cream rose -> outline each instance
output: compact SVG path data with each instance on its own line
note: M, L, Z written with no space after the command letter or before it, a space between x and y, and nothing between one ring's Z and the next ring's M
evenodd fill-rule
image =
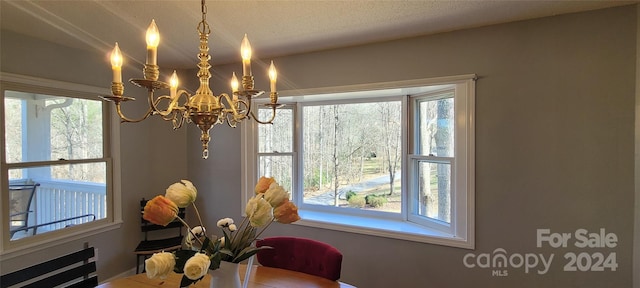
M175 264L175 259L173 254L168 252L161 252L159 253L154 253L149 259L145 260L145 267L146 273L148 278L152 279L158 277L162 279L166 278L169 272L173 271Z
M269 203L261 196L263 195L258 194L249 200L247 204L245 212L250 221L251 226L256 227L261 227L265 225L273 219L273 209Z
M281 186L276 182L272 182L264 194L264 199L268 201L273 208L277 207L281 205L284 201L289 199L289 193Z
M203 253L197 253L187 260L184 267L184 275L188 278L192 280L197 280L204 276L207 272L211 263L209 256Z
M196 200L197 194L197 190L194 185L190 181L186 180L181 180L181 183L175 183L169 186L166 190L165 197L173 201L177 206L181 208L185 208Z

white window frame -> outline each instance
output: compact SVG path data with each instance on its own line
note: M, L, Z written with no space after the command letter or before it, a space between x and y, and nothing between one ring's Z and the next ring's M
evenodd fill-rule
M476 74L454 76L346 86L280 92L279 102L294 106L296 117L294 140L293 186L295 191L303 191L299 175L302 166L303 156L300 138L302 110L303 105L316 104L320 101L330 104L366 102L374 101L401 100L403 109L403 127L402 138L403 154L402 165L403 175L402 180L403 205L402 213L390 213L304 204L298 195L292 191L293 200L299 208L299 213L302 219L293 224L363 234L470 249L475 249L475 86ZM412 204L407 198L416 186L410 162L423 157L413 154L412 132L413 126L410 120L414 113L410 111L413 104L409 102L424 96L432 91L455 86L454 106L455 128L455 155L452 165L452 178L451 189L456 191L451 198L451 225L442 225L411 214L409 209ZM241 140L243 149L242 158L242 174L243 208L248 199L253 196L253 187L259 177L257 170L257 123L242 125ZM349 94L348 100L344 100L345 94ZM345 214L340 209L350 211Z
M107 169L107 217L91 222L11 241L9 230L9 223L6 219L4 213L0 213L0 260L9 259L30 253L34 251L50 248L67 242L81 236L84 237L101 233L119 228L122 222L121 198L120 157L120 130L119 120L111 104L107 106L107 115L103 115L106 131L104 140L106 144L103 152L106 159ZM54 95L77 98L97 99L98 95L109 95L110 91L108 89L89 86L2 72L0 76L0 92L2 96L0 105L0 109L4 112L4 103L5 91L13 91ZM23 168L55 164L59 161L43 161L19 163L7 163L5 149L5 119L1 116L0 125L1 162L0 175L0 186L2 190L8 189L8 170L14 168ZM1 211L9 211L8 193L0 193L0 200ZM81 160L68 160L69 164L85 163Z

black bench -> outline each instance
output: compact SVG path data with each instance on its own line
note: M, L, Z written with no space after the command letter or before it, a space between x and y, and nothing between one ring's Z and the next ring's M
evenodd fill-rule
M90 261L95 255L94 247L89 247L77 252L63 256L32 266L0 276L0 287L4 288L16 285L25 282L25 286L18 286L25 288L31 288L54 287L62 285L68 288L83 288L96 287L98 283L96 272L96 262ZM41 279L37 278L55 271L55 274L49 275ZM30 281L35 278L35 282Z

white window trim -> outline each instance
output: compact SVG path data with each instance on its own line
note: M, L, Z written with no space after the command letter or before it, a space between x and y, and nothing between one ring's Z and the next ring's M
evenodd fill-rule
M110 151L107 163L109 168L107 177L112 179L112 184L107 194L110 208L107 218L87 223L21 239L17 241L9 241L9 233L4 232L9 230L8 223L4 218L4 214L0 212L0 240L0 260L10 259L34 252L34 251L47 249L81 237L85 237L120 228L122 223L121 192L120 133L120 122L112 106L108 104L110 117L109 123L110 135L107 145ZM97 95L111 95L108 89L80 84L64 82L3 72L0 75L0 92L4 100L4 90L28 91L56 95L62 90L74 96L83 94L78 98L97 99ZM8 180L6 172L1 174L0 181L0 187L4 187ZM8 211L8 204L3 202L4 197L0 197L0 206L3 211ZM4 119L1 119L1 132L2 142L4 142ZM6 165L6 155L4 149L1 156L2 166ZM7 169L3 167L2 172Z
M465 220L464 225L451 225L452 233L419 225L403 219L385 218L373 218L365 213L358 215L337 214L322 208L311 210L299 205L301 220L292 224L326 229L441 245L470 249L475 248L475 122L475 74L390 82L299 90L280 91L280 103L314 101L313 96L305 96L322 94L322 100L336 98L335 91L348 92L358 95L358 91L364 91L394 89L407 90L405 95L415 94L411 90L418 87L456 84L456 95L461 92L466 95L462 101L455 99L455 115L466 115L466 119L457 119L455 131L464 128L467 134L461 135L456 134L456 142L465 140L468 145L463 147L463 151L456 150L456 160L455 167L468 167L457 171L462 179L455 185L467 187L467 194L455 197L457 209L451 211L455 216ZM244 211L244 205L253 194L253 187L259 176L255 160L257 155L257 129L255 124L242 125L241 132L242 160L242 192L242 211ZM403 162L403 171L407 171L409 156ZM294 169L293 179L297 179L298 169ZM403 176L403 185L409 185L407 178ZM362 93L362 97L370 97L370 93ZM383 93L379 97L391 96ZM403 142L407 139L407 135L403 135ZM398 218L408 219L407 215ZM402 145L407 149L407 142ZM403 210L408 213L408 206ZM408 105L403 105L403 110ZM298 139L297 134L293 139ZM393 92L397 95L398 91Z

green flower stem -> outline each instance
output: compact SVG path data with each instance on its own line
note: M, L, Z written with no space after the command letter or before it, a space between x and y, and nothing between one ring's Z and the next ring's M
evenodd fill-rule
M261 234L274 222L275 222L275 217L269 222L268 222L266 226L260 231L259 232L250 242L251 243L257 239L258 239Z
M192 204L195 210L197 217L199 221L200 225L205 232L206 234L206 231L203 224L199 211L197 208L197 205L196 207L195 202L192 202Z
M231 239L227 239L230 240L230 244L235 242L232 241L234 241L238 234L240 234L239 231L243 231L243 226L246 224L248 217L244 217L242 223L241 221L241 225L238 227L237 227L236 231L229 231L233 233L233 235ZM237 233L234 233L235 232Z
M181 217L177 216L176 217L177 219L182 222L183 225L187 228L189 232L200 244L202 246L204 245L202 241L192 232L191 228ZM204 227L203 228L204 230Z

